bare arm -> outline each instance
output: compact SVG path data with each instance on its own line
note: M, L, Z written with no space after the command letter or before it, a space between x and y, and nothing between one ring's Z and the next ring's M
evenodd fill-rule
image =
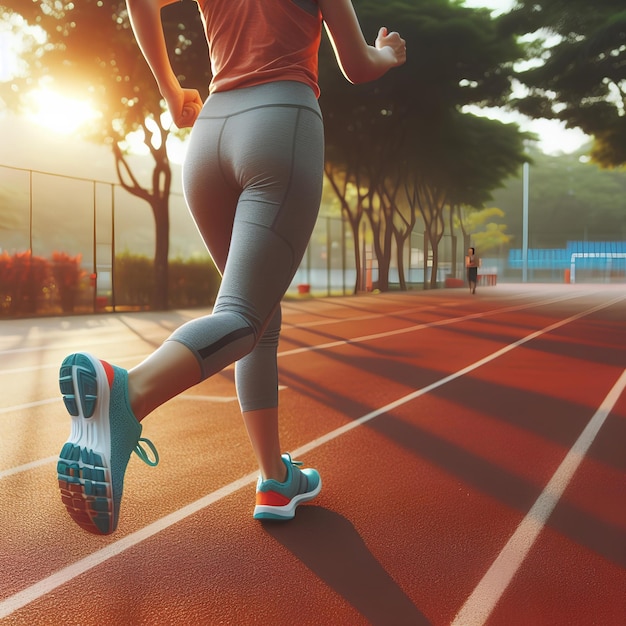
M202 107L202 100L197 90L182 88L172 69L167 52L161 17L161 9L177 0L126 0L128 10L131 23L136 40L156 80L160 92L165 99L175 124L179 127L189 127L193 125Z
M389 33L384 26L380 29L374 46L368 45L364 37L351 0L319 0L319 4L328 34L332 43L339 64L345 76L350 82L359 83L373 80L383 75L390 69L404 63L406 59L406 43L396 32Z

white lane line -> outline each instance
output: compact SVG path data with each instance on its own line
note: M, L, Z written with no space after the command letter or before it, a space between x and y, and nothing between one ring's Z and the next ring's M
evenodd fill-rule
M390 332L395 335L401 332L408 332L445 324L450 324L472 319L543 306L588 295L590 293L573 293L523 304L510 306L429 323L421 324ZM283 323L283 328L291 330L313 326L320 324L337 324L352 321L357 321L368 318L374 319L378 318L403 315L413 312L440 308L441 302L439 306L419 307L407 309L401 309L392 313L382 313L343 319L323 320L319 322L314 322L298 324ZM334 344L325 344L279 353L279 357L309 350L323 349L329 345L335 345L378 338L387 334L364 336L358 339L348 340ZM58 363L7 369L0 369L0 374L14 374L58 367ZM42 352L42 345L33 347L10 350L0 350L0 358L5 354L16 352ZM138 355L116 358L115 362L143 360L150 352ZM99 341L89 339L89 345L103 344L111 344L115 338L110 338ZM145 340L162 340L163 334L146 336ZM57 346L47 346L47 348L56 350L67 349Z
M443 305L438 302L432 304L402 309L391 312L366 314L344 318L331 318L307 322L297 323L283 322L283 329L291 329L306 328L315 326L382 318L383 317L407 315L411 313L436 309ZM174 329L159 332L153 331L144 334L137 329L125 325L117 326L101 327L76 331L77 335L81 333L87 333L91 335L83 340L90 345L110 344L115 338L106 338L99 337L105 333L112 333L119 334L121 330L126 336L130 329L133 340L145 342L150 341L162 341L165 331L170 332ZM40 343L28 347L0 349L0 358L4 355L22 354L42 351L42 347L51 350L63 351L67 349L67 344L59 344L42 346L41 342L46 339L45 335L37 335L36 340ZM24 367L7 370L0 370L3 373L17 373L50 367L58 367L58 363L50 365L39 365L31 368ZM94 331L98 333L98 339L94 339L93 335Z
M550 304L564 300L570 299L575 296L567 295L545 300L539 303L534 302L505 307L488 311L479 312L456 317L439 320L432 322L427 322L390 331L357 337L350 339L338 340L330 342L283 351L278 354L279 357L289 356L309 351L323 350L345 345L361 343L430 328L449 325L463 322L468 320L484 318L503 313L507 313ZM620 296L611 301L612 304L624 299L626 296Z
M23 465L14 467L9 469L0 471L0 480L4 478L40 467L58 461L58 455L55 455L30 462Z
M52 363L40 365L28 366L10 369L0 369L0 375L27 373L48 369L58 369L62 360L60 358L59 361ZM127 361L131 361L135 363L146 358L149 353L143 353L138 355L124 356L115 359L116 364ZM37 350L42 351L41 347Z
M525 337L510 344L475 362L458 371L428 385L340 427L333 431L300 447L294 454L303 454L346 433L380 415L388 412L433 390L467 374L494 360L520 346L544 334L557 329L587 315L612 305L616 301L624 300L625 296L621 296L612 301L598 305L592 308L569 317L530 334Z
M413 313L420 312L429 312L440 308L444 303L437 302L436 304L426 305L382 313L372 313L343 318L329 318L307 322L300 322L296 323L284 322L282 328L295 330L326 325L335 325L343 323L352 322L391 317L399 317Z
M57 455L36 460L19 466L0 471L0 480L23 472L32 470L44 465L52 463L56 463L58 459ZM218 403L228 403L236 401L237 397L229 397L183 394L178 397L188 400L209 402ZM48 404L54 402L60 402L60 398L55 398L49 400L32 403L18 407L12 407L11 410L16 410L19 408L30 408L44 404ZM0 413L6 412L0 409Z
M601 304L533 333L450 375L441 379L394 402L357 419L298 449L295 453L302 454L321 445L378 416L456 379L493 360L528 341L596 311L623 300L626 296L620 296L610 301ZM351 343L361 342L414 330L425 326L420 325L415 327L347 340L282 352L278 354L285 356L301 352L334 347ZM58 402L58 397L13 407L0 409L0 415L21 409L26 409L47 404ZM180 396L189 400L197 400L217 402L230 402L237 399L228 397L224 398L213 396L194 396L190 394L184 394ZM12 475L31 469L30 463L15 468L11 468L0 473L0 480L6 475ZM455 318L432 323L428 325L444 325L450 323L460 318ZM477 313L466 316L462 319L481 317L488 314ZM514 311L518 307L511 307ZM43 459L42 463L49 462ZM41 461L32 461L37 464Z
M233 494L240 489L254 482L258 476L256 472L241 478L168 515L145 527L66 567L0 602L0 619L7 616L100 564L168 528L174 524L218 501ZM529 341L598 310L612 305L614 301L623 300L625 295L611 301L601 304L537 331L450 375L367 414L312 441L293 451L293 456L298 457L320 446L385 413L389 412L494 360Z
M18 405L9 406L9 407L0 408L0 415L4 414L32 408L49 404L56 403L60 401L60 397L55 397Z
M60 403L61 399L59 395L55 397L44 399L27 403L0 408L0 415L19 411L49 404ZM60 362L52 365L42 365L29 368L21 368L13 370L0 370L0 374L14 373L28 371L37 371L43 369L54 368L58 369ZM148 355L146 354L117 358L115 363L122 363L127 361L131 361L134 363L145 358Z
M199 401L217 403L228 403L232 402L237 401L237 396L218 396L204 395L184 394L178 395L178 399L183 399L193 401Z
M71 580L94 568L109 559L122 553L175 524L196 513L255 481L258 474L254 473L243 477L174 512L123 538L118 540L62 569L17 593L0 601L0 619L7 617L17 610L42 597Z
M37 460L18 466L4 470L0 470L0 481L4 478L37 468L43 465L57 462L59 456L55 455ZM238 401L236 396L218 396L204 395L182 394L177 398L186 400L216 403L229 403ZM278 390L283 391L288 387L284 385L279 385ZM56 402L60 399L54 399L49 402ZM44 402L48 403L49 401Z
M203 395L187 393L184 393L176 397L179 399L183 399L191 401L198 401L216 403L228 403L235 402L238 400L237 396L223 396ZM288 388L286 385L278 385L278 391L283 391Z
M612 409L626 387L626 369L622 374L602 403L564 459L539 497L456 616L451 626L481 626L485 623L528 554L555 507Z

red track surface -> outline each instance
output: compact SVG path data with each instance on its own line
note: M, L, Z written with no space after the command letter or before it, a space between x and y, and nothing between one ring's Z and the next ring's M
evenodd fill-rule
M144 434L158 446L162 463L152 469L131 458L117 533L104 539L75 528L59 501L54 462L70 426L57 392L57 365L68 352L85 350L129 368L194 312L119 315L2 322L0 341L0 525L0 618L3 624L125 625L130 624L335 624L495 626L623 626L626 622L626 293L623 287L552 285L548 287L500 285L470 296L465 289L286 302L280 352L283 448L321 471L325 487L317 500L299 508L295 520L283 524L253 521L255 464L238 412L230 369L160 408L144 422Z

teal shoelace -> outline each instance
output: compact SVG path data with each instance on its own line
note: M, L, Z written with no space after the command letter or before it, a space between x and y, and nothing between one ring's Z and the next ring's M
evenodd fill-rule
M159 457L158 452L154 444L149 439L145 438L139 438L136 446L133 450L142 461L148 465L154 467L159 463ZM149 449L149 451L145 449L142 445L142 443L146 445ZM150 457L150 451L152 455L153 458Z

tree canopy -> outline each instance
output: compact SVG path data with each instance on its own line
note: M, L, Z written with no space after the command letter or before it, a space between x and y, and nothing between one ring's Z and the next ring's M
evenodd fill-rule
M531 49L534 55L533 63L517 71L517 78L528 88L528 94L512 103L519 111L533 117L563 120L569 128L579 128L594 138L592 158L605 167L614 167L626 164L626 6L623 0L597 0L592 3L581 0L518 0L514 10L500 20L503 32L521 35L532 33L538 38Z
M515 126L462 113L461 108L470 103L495 106L506 102L511 92L512 64L525 54L514 36L503 37L489 11L469 9L458 3L445 0L426 0L421 2L360 0L355 3L366 37L372 38L381 24L399 31L407 41L408 59L404 66L391 71L379 81L359 86L349 85L330 65L335 62L323 53L321 61L321 104L326 124L327 174L337 192L344 195L341 206L353 230L356 259L359 255L359 225L366 216L372 230L379 271L379 287L385 290L393 245L398 249L409 236L418 212L425 223L434 263L433 285L436 277L437 247L444 230L443 210L463 204L480 207L489 200L491 191L517 170L523 159L523 136ZM357 190L348 203L346 192L351 186Z
M51 0L32 2L21 0L1 0L0 13L4 18L10 12L20 14L29 25L40 27L46 34L44 43L33 40L27 56L28 71L24 76L13 78L0 93L10 106L18 107L21 96L42 80L52 81L55 89L70 97L91 96L92 105L100 114L99 118L90 124L89 137L111 145L120 183L130 193L146 201L152 209L156 227L154 307L161 308L167 307L167 277L169 242L169 200L171 181L171 169L166 146L171 127L162 118L164 107L155 82L132 35L125 1L82 0L78 2ZM208 53L195 3L177 3L163 10L164 27L174 69L185 84L195 86L206 93L209 77ZM126 157L126 137L135 130L143 134L143 141L154 161L151 183L147 185L136 178Z
M492 106L512 105L533 116L560 119L595 136L594 158L608 166L626 162L624 101L625 41L623 0L599 0L589 8L580 0L519 0L511 13L495 19L487 9L469 9L459 0L353 0L367 39L373 41L381 24L400 32L407 41L408 62L371 84L349 85L338 69L326 40L320 54L321 105L326 125L326 173L354 235L357 268L362 223L369 222L384 286L394 247L400 269L402 248L421 214L434 255L445 226L444 209L450 218L489 205L494 192L524 161L524 135L517 126L463 113L465 105ZM2 0L1 16L14 12L46 31L46 41L32 41L28 74L12 81L0 94L8 101L15 99L45 76L68 95L90 94L101 113L100 123L93 126L91 135L111 145L120 181L127 190L150 203L156 224L155 284L165 290L168 252L168 200L172 175L165 145L171 132L156 85L133 38L124 1ZM185 86L193 86L205 93L210 77L207 50L196 4L180 1L163 9L164 26L174 68ZM139 130L155 162L150 185L137 181L126 159L124 138ZM546 35L530 44L521 43L524 34L546 32L557 34L556 45L545 46ZM515 77L530 89L527 97L511 102ZM165 307L168 294L162 290L154 303ZM519 66L519 62L536 57L534 65Z
M535 150L531 152L532 161L529 178L529 230L531 247L546 248L562 248L570 240L606 241L626 237L626 177L622 170L603 169L596 164L587 162L583 151L569 155L549 156ZM503 210L506 215L507 233L513 237L511 244L515 247L522 247L522 179L514 178L508 181L506 187L495 192L493 204Z

